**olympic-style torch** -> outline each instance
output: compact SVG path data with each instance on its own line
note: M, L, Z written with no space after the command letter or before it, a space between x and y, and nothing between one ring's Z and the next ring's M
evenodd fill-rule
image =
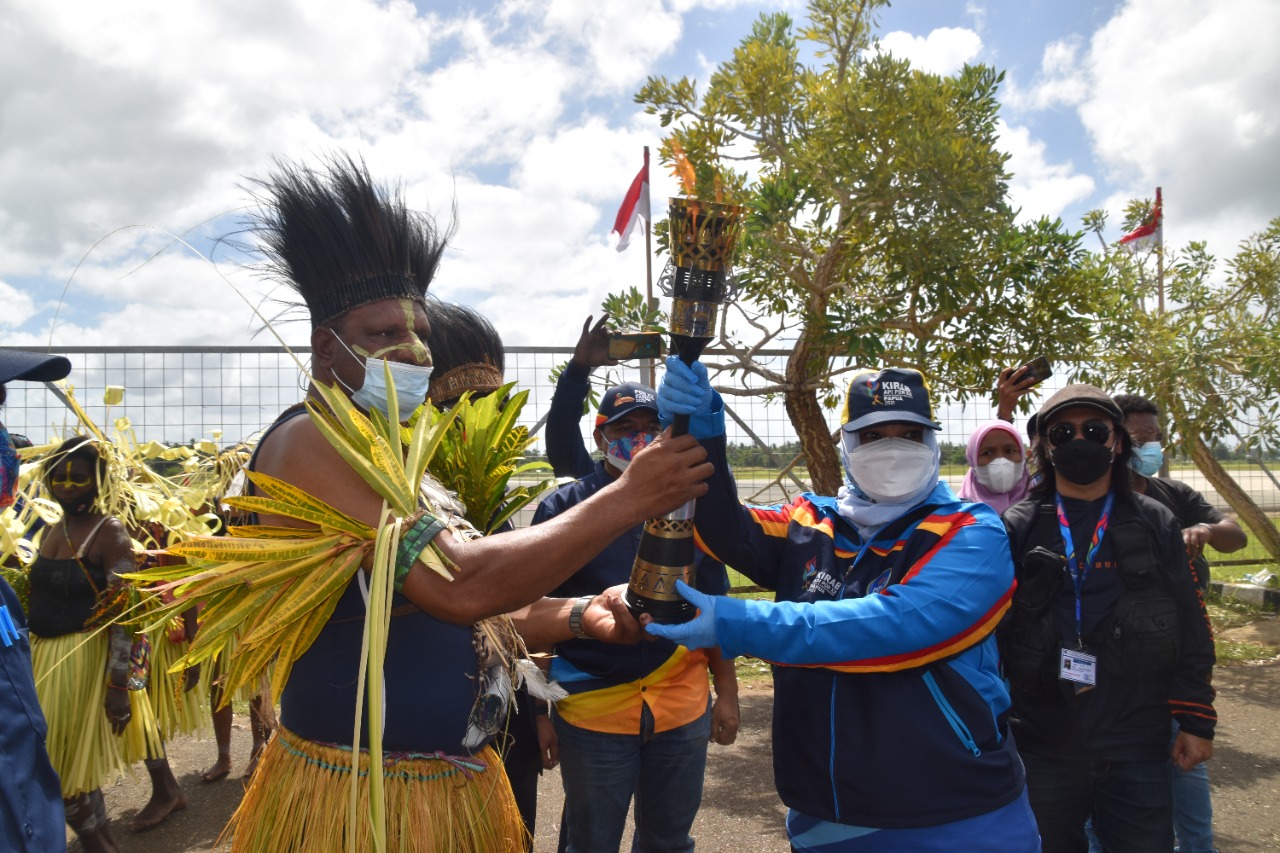
M673 351L690 366L714 336L719 306L731 298L728 271L742 221L743 207L686 198L671 198L669 206L670 265L658 282L666 295L673 297L670 324ZM668 625L692 620L697 610L675 592L676 579L695 584L693 521L696 501L691 501L670 514L646 522L624 601L634 614L649 613L655 622ZM676 436L688 432L689 416L677 414L671 428Z

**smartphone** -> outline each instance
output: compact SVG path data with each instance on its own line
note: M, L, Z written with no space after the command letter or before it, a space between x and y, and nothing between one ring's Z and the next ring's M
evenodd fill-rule
M649 359L660 358L663 354L663 337L661 333L655 332L641 332L639 333L612 334L608 335L608 356L612 359L622 360L637 359Z
M1026 371L1023 376L1023 379L1033 378L1037 384L1042 382L1053 375L1050 363L1046 357L1041 356L1034 359L1022 366Z

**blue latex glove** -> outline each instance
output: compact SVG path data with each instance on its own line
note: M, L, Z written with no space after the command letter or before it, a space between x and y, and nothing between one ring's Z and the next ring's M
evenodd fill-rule
M658 390L658 405L660 413L665 417L677 414L693 415L710 411L713 391L710 385L706 367L699 361L695 361L692 366L686 365L677 355L669 355L665 361L666 370Z
M677 580L675 589L678 594L699 609L698 615L692 620L683 624L665 625L651 623L646 626L645 630L652 635L668 639L691 649L711 648L719 646L715 622L715 611L718 597L704 594L689 586L681 580Z
M692 366L686 365L677 355L671 355L665 360L666 370L658 389L658 404L660 416L664 428L669 425L674 415L681 414L690 416L689 432L698 438L710 438L724 434L724 420L723 401L710 385L705 365L695 361Z

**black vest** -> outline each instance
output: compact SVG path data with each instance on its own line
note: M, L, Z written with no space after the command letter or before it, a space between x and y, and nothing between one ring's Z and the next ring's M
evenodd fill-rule
M1172 673L1180 657L1181 617L1170 580L1160 563L1157 533L1127 497L1117 496L1106 533L1125 591L1096 627L1084 637L1086 647L1098 656L1101 669L1116 675L1159 675ZM1018 587L1010 610L997 633L1005 674L1018 688L1042 695L1056 693L1061 688L1058 676L1061 648L1066 645L1055 621L1051 605L1067 571L1064 545L1052 499L1038 504L1020 553L1013 553Z

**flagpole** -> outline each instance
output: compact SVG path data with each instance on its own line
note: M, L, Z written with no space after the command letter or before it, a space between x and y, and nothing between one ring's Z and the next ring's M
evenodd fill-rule
M658 304L653 292L652 269L652 200L650 200L650 211L648 220L645 227L646 259L646 295L649 311L653 313L658 311ZM651 387L656 387L656 361L652 358L648 360L647 373L647 384ZM646 144L644 152L645 181L652 190L652 185L649 181L648 167L649 163L649 148Z
M1157 260L1158 313L1162 316L1165 308L1164 301L1164 294L1163 231L1162 188L1157 186L1156 199L1156 210L1158 211L1157 240L1156 250Z

